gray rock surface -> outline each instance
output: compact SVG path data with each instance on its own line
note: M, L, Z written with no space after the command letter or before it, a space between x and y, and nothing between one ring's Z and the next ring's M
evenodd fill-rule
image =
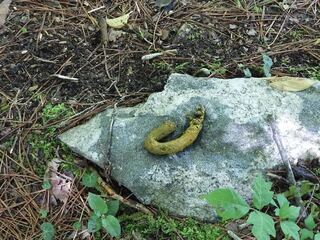
M277 134L281 138L288 155L293 162L300 158L304 159L320 156L320 90L317 84L307 90L295 93L278 91L271 88L264 79L252 79L241 78L228 80L214 79L194 78L188 75L171 74L163 92L152 94L145 103L132 108L118 108L113 117L114 121L111 142L109 133L111 117L114 110L109 109L97 115L86 123L69 130L61 135L60 139L74 151L102 167L110 160L112 167L112 176L121 184L129 189L145 204L153 204L170 212L175 215L190 216L205 220L214 221L216 217L214 211L205 201L201 199L201 195L220 187L231 187L235 189L243 196L249 199L251 195L250 184L257 173L281 164L279 152L273 140L270 128L269 116L273 115L278 129ZM171 120L177 123L178 128L173 137L178 136L188 125L187 116L193 113L198 105L203 105L206 110L206 114L202 131L195 143L182 152L169 156L156 156L149 153L143 147L144 140L149 131L158 126L165 120Z

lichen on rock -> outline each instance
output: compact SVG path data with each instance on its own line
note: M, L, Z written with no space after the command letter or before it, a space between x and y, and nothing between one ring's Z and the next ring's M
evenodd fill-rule
M181 136L173 140L165 142L159 142L167 136L176 130L176 124L171 121L167 121L163 123L158 127L152 130L148 135L145 140L144 145L145 149L152 153L156 155L168 155L177 153L182 151L193 143L197 138L202 128L205 113L205 109L203 107L199 107L196 112L194 116L190 121L189 126Z
M201 196L219 188L233 188L246 200L252 199L250 183L257 173L267 171L282 163L278 148L273 140L268 117L273 115L286 152L292 164L298 159L320 156L320 111L314 111L320 108L320 89L316 84L304 91L296 92L279 91L270 87L267 79L248 78L222 79L195 78L188 75L172 74L168 80L163 92L153 93L144 104L126 108L117 108L116 114L114 109L107 109L89 121L60 135L60 139L76 152L102 167L111 163L112 168L111 176L122 185L129 189L143 204L154 205L176 216L188 216L207 221L214 221L218 220L214 210ZM156 127L169 120L176 124L176 131L170 140L174 139L186 130L189 121L185 118L199 105L205 106L205 114L202 129L195 142L178 154L164 155L160 156L151 154L143 147L146 136ZM168 142L167 137L157 142ZM105 152L110 148L110 156ZM110 130L110 122L114 123Z

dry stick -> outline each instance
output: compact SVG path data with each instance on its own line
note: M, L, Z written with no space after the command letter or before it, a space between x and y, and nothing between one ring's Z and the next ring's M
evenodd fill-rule
M111 169L111 160L110 162L111 156L111 152L113 133L113 127L117 113L117 105L121 102L127 97L125 96L123 96L119 101L114 104L113 110L111 114L111 117L109 126L109 130L107 138L108 143L107 144L107 162L105 166L104 167L104 173L106 177L110 175Z
M42 22L39 31L38 29L38 33L36 41L36 50L38 50L39 43L41 39L42 32L43 30L46 17L46 11L43 16Z
M274 43L275 43L279 36L282 31L282 30L284 26L287 21L288 17L288 15L286 15L284 20L277 34L273 40L268 46L269 49Z
M281 140L279 137L276 124L275 125L275 120L273 116L271 116L270 125L271 130L273 139L275 142L279 152L282 161L287 171L287 175L290 185L295 186L297 190L294 195L295 199L297 205L300 206L300 213L302 217L306 217L304 215L306 214L301 197L301 193L300 188L297 184L291 166L288 155L287 154L284 148Z
M132 208L134 208L137 210L150 215L153 215L153 213L143 205L132 200L128 199L126 199L120 195L117 194L112 188L112 187L103 180L98 173L94 168L91 168L91 171L96 173L97 177L98 175L98 179L97 181L98 185L102 187L101 191L108 196L116 200L118 200L122 203Z
M317 184L316 183L313 187L313 189L310 197L308 203L307 203L305 208L304 209L304 214L301 214L298 219L297 222L301 222L300 221L303 216L303 215L307 215L307 212L306 211L309 207L311 203L315 193L316 188L320 189L319 188L319 185Z
M98 183L103 189L102 191L112 198L118 200L124 204L128 206L136 209L147 214L153 215L153 213L151 211L141 204L129 199L126 199L119 195L113 190L111 186L106 183L101 177L98 177Z
M79 222L81 222L84 212L87 202L87 199L89 198L87 198L84 203L84 207L83 207L80 215ZM75 236L74 234L73 240L75 240L78 234L78 229L76 229ZM80 234L78 235L81 235L81 231Z
M243 240L241 238L236 235L233 231L229 230L228 229L227 233L232 239L237 240Z
M108 44L109 38L107 24L105 20L105 19L100 17L98 20L99 28L100 26L101 38L101 43L103 50L104 56L104 60L105 70L109 79L111 78L111 76L108 69L107 60L108 54L107 56L106 49Z
M98 17L98 23L100 28L101 36L101 42L103 45L108 43L108 37L107 24L104 18L100 17L99 19Z
M154 50L158 50L156 48L156 33L158 25L159 22L163 12L161 11L157 20L155 24L153 35L153 39L152 44Z

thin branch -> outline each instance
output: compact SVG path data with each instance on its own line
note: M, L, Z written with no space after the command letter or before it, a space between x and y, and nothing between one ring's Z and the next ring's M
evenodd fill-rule
M276 144L278 150L282 161L287 171L287 175L289 182L291 186L295 186L297 190L294 195L295 196L295 200L297 205L300 206L300 213L302 217L305 213L305 209L301 198L301 194L300 187L298 186L296 181L294 175L289 159L289 158L284 147L281 139L279 136L278 132L279 132L275 123L275 120L273 116L271 116L270 126L272 134L273 139Z

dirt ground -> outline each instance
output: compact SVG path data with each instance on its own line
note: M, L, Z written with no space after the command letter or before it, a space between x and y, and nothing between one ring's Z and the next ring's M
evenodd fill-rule
M40 237L39 217L36 212L45 204L49 204L49 193L41 188L43 176L39 175L33 165L32 159L37 158L45 167L51 159L40 151L34 156L29 136L36 134L51 140L58 134L108 107L112 107L117 103L121 106L131 106L144 101L152 93L162 90L170 73L177 72L200 76L204 74L211 77L225 78L244 77L243 69L248 68L254 77L263 77L262 53L268 55L275 62L270 72L276 76L300 76L320 79L320 2L316 0L303 0L293 1L253 0L201 1L187 0L175 1L171 9L160 9L155 5L155 1L129 0L104 1L100 0L46 0L42 1L26 0L17 0L12 2L5 24L0 30L0 197L0 239L35 239ZM51 209L52 221L61 226L56 239L65 239L72 222L78 218L85 206L84 189L72 186L73 196L62 208L59 204ZM105 43L101 43L101 27L98 23L101 18L114 18L130 12L129 22L120 29L103 29L109 36ZM73 112L73 117L63 116L54 121L43 121L43 109L49 104L57 105L62 103ZM146 61L142 60L142 56L163 51L165 54ZM68 156L59 145L54 144L56 156ZM53 125L55 127L53 135L40 135ZM10 188L19 189L11 192Z

